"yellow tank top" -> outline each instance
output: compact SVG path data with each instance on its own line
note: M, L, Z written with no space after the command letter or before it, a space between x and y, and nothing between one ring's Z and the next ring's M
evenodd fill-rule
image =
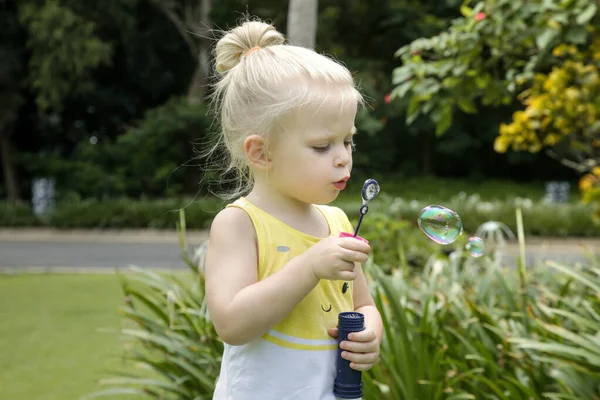
M267 399L296 400L336 400L333 391L336 369L337 341L328 335L327 330L337 325L338 312L353 311L352 285L343 293L343 281L321 280L315 288L279 323L263 336L243 345L235 346L225 343L220 372L212 400L263 400ZM227 206L243 209L253 221L258 241L258 279L262 280L279 270L292 258L301 254L320 240L293 228L255 206L246 199L242 198ZM327 220L331 235L338 236L340 232L352 232L352 227L343 211L338 208L329 206L315 206Z
M348 287L344 291L344 281L321 280L317 286L294 308L290 314L263 337L263 339L284 347L302 350L329 350L336 349L336 343L327 333L327 329L337 325L337 317L340 312L353 311L352 282L348 282ZM306 251L321 239L306 234L293 228L249 202L246 198L242 197L226 207L237 207L243 209L252 220L258 240L258 279L262 280L276 272L290 260ZM316 207L323 215L328 223L331 235L338 236L340 232L352 232L353 228L346 215L341 209L332 206L318 205Z

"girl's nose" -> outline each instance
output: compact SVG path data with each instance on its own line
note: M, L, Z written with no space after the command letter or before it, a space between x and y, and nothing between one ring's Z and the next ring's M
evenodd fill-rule
M351 161L351 157L350 153L347 148L344 146L342 147L337 149L334 160L335 166L345 166Z

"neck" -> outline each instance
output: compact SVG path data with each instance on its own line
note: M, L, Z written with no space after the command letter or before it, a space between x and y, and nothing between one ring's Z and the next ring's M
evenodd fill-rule
M312 204L302 202L284 195L278 190L267 182L266 179L262 179L256 177L253 188L246 198L251 202L262 209L274 215L279 215L308 216L315 210Z

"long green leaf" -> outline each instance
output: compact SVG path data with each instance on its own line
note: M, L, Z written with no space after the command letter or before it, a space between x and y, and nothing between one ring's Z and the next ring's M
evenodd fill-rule
M520 348L536 350L546 353L553 354L560 354L578 358L585 359L595 365L600 365L600 357L590 353L578 347L560 344L558 343L545 343L533 340L516 338L511 340L512 342L517 344Z
M581 273L572 270L568 268L553 261L547 261L547 265L562 272L563 273L575 279L584 285L592 289L596 293L600 293L600 286L593 282L589 277Z
M587 339L585 335L581 334L576 334L568 330L556 325L548 324L541 322L539 322L542 327L548 331L569 341L593 353L599 357L598 359L600 362L600 341L593 339ZM600 367L600 364L597 365Z

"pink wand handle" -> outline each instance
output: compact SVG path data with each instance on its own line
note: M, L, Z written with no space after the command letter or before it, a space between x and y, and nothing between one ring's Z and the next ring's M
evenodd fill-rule
M369 243L368 240L365 239L359 236L354 237L354 234L346 232L341 232L339 235L339 237L352 237L356 239L360 240L366 243Z

